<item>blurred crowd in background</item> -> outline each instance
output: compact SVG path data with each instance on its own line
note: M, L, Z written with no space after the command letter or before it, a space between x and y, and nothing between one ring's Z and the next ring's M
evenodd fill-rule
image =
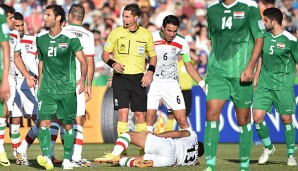
M95 85L105 85L111 74L111 70L101 59L102 50L107 37L113 28L122 25L122 11L125 5L132 3L138 3L142 11L141 17L138 24L144 27L151 31L157 30L161 28L164 17L171 14L176 15L180 20L181 22L178 33L185 37L189 44L191 51L191 58L198 71L202 76L206 75L207 69L206 67L210 50L210 41L208 40L208 36L206 15L208 5L219 0L0 0L6 4L14 7L17 12L21 12L25 18L25 33L32 35L35 35L44 29L43 26L43 13L46 6L52 4L60 4L67 13L73 3L81 3L85 10L85 17L83 22L83 26L94 33L94 38L96 49L95 64L96 62L96 72L94 82ZM284 28L297 37L298 19L298 2L294 0L259 0L257 2L261 12L268 7L278 7L284 12Z

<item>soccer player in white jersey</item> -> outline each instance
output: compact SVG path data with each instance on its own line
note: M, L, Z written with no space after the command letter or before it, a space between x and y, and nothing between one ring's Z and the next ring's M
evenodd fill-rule
M14 102L14 107L12 112L10 116L11 117L10 134L12 145L14 149L14 155L16 158L16 164L29 165L26 154L27 147L24 143L20 144L20 124L23 113L25 117L30 118L34 121L37 119L37 89L34 87L30 88L26 83L26 80L23 74L18 70L16 70L16 94ZM14 29L17 30L20 36L21 56L23 58L16 58L15 62L24 62L26 69L32 77L33 76L37 82L38 70L36 55L37 57L36 37L24 34L24 18L22 14L18 12L14 12ZM38 133L36 130L36 137ZM26 136L25 141L28 139ZM23 61L17 61L21 59ZM36 128L36 125L32 126Z
M157 63L156 68L150 88L148 95L146 120L147 126L147 130L153 132L153 125L156 118L156 113L158 108L159 102L162 99L166 106L172 109L175 117L179 125L182 129L186 129L191 130L190 126L187 120L184 100L179 83L178 71L177 66L178 56L181 55L188 74L198 83L201 88L205 89L205 83L191 63L191 60L189 54L190 48L189 50L188 42L180 35L176 33L179 27L179 21L177 17L172 15L169 15L164 18L163 23L162 29L152 33L157 56Z
M6 118L10 115L8 114L13 111L13 105L15 96L16 88L16 80L15 82L16 76L16 67L15 62L14 64L15 59L19 59L21 58L20 53L21 49L20 48L20 37L18 31L14 30L13 29L13 17L15 12L14 8L4 4L1 4L0 6L5 12L7 16L7 22L11 31L10 32L10 70L8 79L10 87L10 96L8 100L7 99L6 104L4 108L4 113L3 118L0 118L0 129L3 130L5 129L6 122ZM24 72L28 86L30 87L34 86L34 78L30 76L28 72L26 73ZM5 130L0 132L0 137L4 137ZM20 63L20 65L22 72L24 68L22 68ZM4 142L0 141L1 142L0 147Z
M187 166L196 165L198 161L198 157L202 156L204 152L204 148L202 143L198 142L196 133L194 131L182 130L180 131L170 131L155 135L148 131L144 132L130 132L124 133L117 139L113 150L110 154L114 158L108 158L104 157L95 159L95 162L100 163L118 163L124 167L156 167L179 166ZM120 159L120 155L123 150L127 149L129 144L135 144L141 148L145 149L145 154L141 156L127 156Z
M91 167L93 166L90 161L82 158L83 134L83 126L86 106L85 103L91 99L91 93L92 83L94 72L94 59L95 53L94 38L93 33L89 31L82 27L82 22L84 18L85 12L83 7L79 4L73 4L69 11L68 19L69 25L63 28L65 30L70 31L78 37L83 47L83 51L86 57L88 67L87 76L87 85L84 93L79 94L77 90L77 115L75 121L74 127L75 135L75 139L72 156L72 161L80 166L85 167ZM81 77L80 62L76 59L76 76L78 81ZM85 99L85 94L88 96Z

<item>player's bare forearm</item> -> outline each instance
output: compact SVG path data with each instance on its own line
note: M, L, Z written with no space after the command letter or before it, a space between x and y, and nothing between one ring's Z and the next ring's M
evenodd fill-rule
M21 56L20 52L15 52L14 59L15 64L19 70L25 77L26 78L27 78L31 75L30 74L26 68L24 63L21 57Z
M202 78L194 67L191 62L185 62L184 64L187 72L191 77L191 78L197 82L198 83L202 80L203 80Z
M80 63L81 69L81 79L84 83L85 82L88 68L87 66L87 62L85 56L81 50L77 52L76 51L76 56Z
M150 59L149 64L150 65L156 66L157 61L157 57L155 56L148 58Z
M180 130L182 131L169 131L158 134L156 136L160 137L173 138L177 138L186 137L190 136L190 135L189 131L185 130Z
M103 61L106 63L107 63L107 62L110 58L110 52L108 52L104 50L103 49L102 55L103 56L101 56Z
M255 42L251 57L249 63L247 67L248 67L253 70L255 66L257 60L262 50L264 42L264 39L262 38L257 38Z
M2 77L2 81L8 81L8 78L10 66L10 49L9 42L7 41L3 41L5 42L1 42L1 45L3 53L3 64Z
M262 63L262 59L263 58L259 57L257 63L255 74L254 79L254 87L256 87L257 86L258 80L260 73Z
M92 57L87 57L87 67L88 67L87 71L88 69L87 74L87 84L88 86L92 86L93 77L94 75L95 67L94 58Z

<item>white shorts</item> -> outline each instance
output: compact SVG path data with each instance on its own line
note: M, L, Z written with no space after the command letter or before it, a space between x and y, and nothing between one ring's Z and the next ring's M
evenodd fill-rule
M154 78L152 83L151 83L147 98L147 109L158 109L160 100L162 99L164 104L169 108L173 109L174 110L180 110L185 109L185 103L181 89L179 84L178 81L174 80L163 80Z
M154 165L152 166L155 167L161 167L174 166L174 165L176 161L175 146L172 138L164 138L158 137L152 134L148 134L147 139L146 137L145 147L144 149L145 153L143 157L144 160L153 160Z
M85 116L86 105L86 101L85 94L83 91L81 94L78 93L79 89L78 85L76 89L77 97L77 115L75 116Z
M14 103L14 107L11 117L20 117L24 114L25 118L27 114L37 114L38 110L37 90L38 89L32 88L30 89L27 84L26 80L23 76L23 78L17 78L16 83L17 81L16 89L16 93Z
M9 74L8 79L10 87L10 96L6 102L8 109L8 111L13 111L13 107L16 91L16 82L14 77Z

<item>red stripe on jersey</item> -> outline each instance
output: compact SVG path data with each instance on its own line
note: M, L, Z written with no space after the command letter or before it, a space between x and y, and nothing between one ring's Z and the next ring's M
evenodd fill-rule
M32 44L34 42L32 40L28 40L22 39L21 38L20 43L25 43Z
M25 141L29 144L32 144L34 141L34 139L31 139L28 135L25 137Z
M129 164L131 166L129 167L134 167L134 163L136 159L132 159L134 160L131 160Z
M166 43L166 41L164 40L159 40L157 41L153 42L155 43Z
M33 51L29 51L26 53L30 53L36 56L38 55L38 51L32 52Z
M51 139L52 141L56 141L57 137L57 135L51 135Z
M178 49L182 49L182 45L176 42L172 42L168 45L170 45L180 48Z
M75 140L74 144L83 145L83 140L82 140L75 138Z
M11 36L17 39L17 35L12 33L10 33L10 37Z
M0 135L0 139L4 139L4 135Z
M119 141L118 140L115 144L115 145L119 145L123 147L123 149L127 149L126 148L125 144Z
M13 149L14 148L18 148L21 144L19 141L17 144L12 144Z

